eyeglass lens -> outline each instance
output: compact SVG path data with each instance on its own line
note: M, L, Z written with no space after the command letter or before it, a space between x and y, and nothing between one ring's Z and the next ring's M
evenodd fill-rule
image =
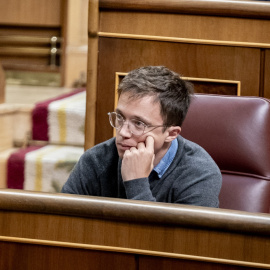
M132 119L128 121L128 127L131 133L138 136L143 134L145 127L145 125L141 121L134 119ZM125 121L123 117L121 115L114 112L109 114L110 118L110 122L113 127L117 129L121 128L124 125Z

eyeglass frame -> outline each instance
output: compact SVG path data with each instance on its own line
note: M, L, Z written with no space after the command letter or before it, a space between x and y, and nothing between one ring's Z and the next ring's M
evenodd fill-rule
M134 120L138 121L142 123L144 127L142 134L138 135L134 134L129 127L129 124L128 126L129 130L135 137L139 137L149 132L150 132L159 127L169 127L166 125L148 125L143 122L143 121L136 119L124 120L124 117L120 114L116 112L108 112L110 125L117 130L120 130L123 126L125 122L130 122L128 121ZM111 119L111 114L119 115L123 120L123 121L122 125L118 127L118 128L113 125ZM145 132L145 128L151 128L152 126L152 129L148 131Z

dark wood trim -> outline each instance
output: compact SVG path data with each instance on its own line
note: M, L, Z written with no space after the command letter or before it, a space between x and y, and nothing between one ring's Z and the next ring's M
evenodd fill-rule
M265 49L262 48L260 51L260 75L259 92L259 96L264 97L264 90L265 74Z
M99 39L98 35L99 21L99 0L93 0L89 1L88 14L88 52L87 75L87 91L86 104L87 110L85 124L85 149L95 146L95 140L96 118L96 104L98 69L98 45Z
M61 29L60 27L62 41L61 48L62 48L62 52L60 62L61 81L61 86L64 86L65 84L65 79L66 61L66 54L67 38L67 34L68 16L68 1L64 0L62 0L61 3Z
M270 18L270 7L269 2L265 1L237 0L232 0L228 1L222 0L217 1L205 0L199 0L201 1L193 0L153 0L149 1L141 0L99 0L100 10L119 10L140 11L170 13L193 14L205 15L214 16L237 17L247 18L268 19Z

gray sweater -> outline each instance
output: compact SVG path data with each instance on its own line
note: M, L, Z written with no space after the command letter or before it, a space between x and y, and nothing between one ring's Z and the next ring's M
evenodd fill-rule
M65 193L130 199L185 204L201 206L215 207L219 206L219 195L222 179L220 171L216 164L207 152L200 146L178 135L178 149L175 158L165 173L160 179L152 177L136 179L129 181L123 182L121 175L121 159L119 158L114 138L97 145L87 151L83 154L71 173L67 181L63 187L61 192Z

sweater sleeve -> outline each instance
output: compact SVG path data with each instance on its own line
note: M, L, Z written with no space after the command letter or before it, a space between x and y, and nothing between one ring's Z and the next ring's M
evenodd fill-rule
M148 178L140 178L136 179L128 181L123 181L126 193L127 199L141 200L146 201L156 201L156 199L152 194L149 183Z
M115 182L114 179L115 179L113 170L117 167L118 157L114 139L111 139L107 141L95 146L92 148L87 150L81 157L73 169L67 181L62 188L61 192L66 193L85 195L100 196L116 196L114 193L115 191L113 187L112 187Z
M219 198L218 196L220 191L222 178L220 173L217 171L215 172L202 173L201 175L190 175L189 179L190 179L189 183L184 190L180 188L175 185L174 193L175 197L174 202L176 203L193 205L200 206L211 207L215 207L215 208L219 207Z
M62 188L61 192L64 193L74 194L87 195L97 195L95 194L98 190L98 187L96 171L92 165L91 167L91 162L88 157L87 153L84 153L71 172L67 181ZM90 181L91 179L95 179L95 181Z

